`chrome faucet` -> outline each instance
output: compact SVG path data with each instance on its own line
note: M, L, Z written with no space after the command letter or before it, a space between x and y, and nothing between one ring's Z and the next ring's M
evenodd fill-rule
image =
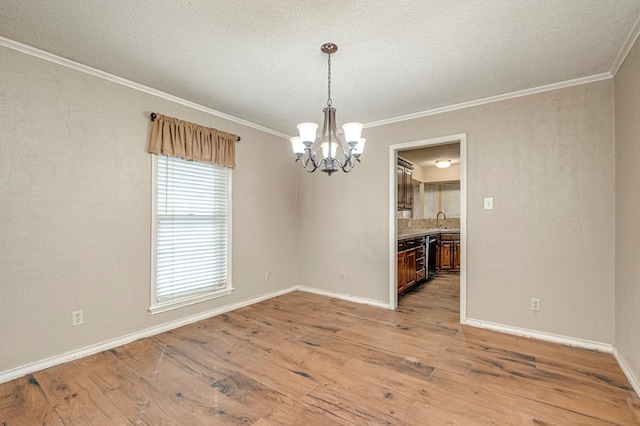
M443 221L446 220L446 216L444 212L442 211L441 211L437 213L436 222L436 229L439 229L441 225L439 225L439 218L442 213Z

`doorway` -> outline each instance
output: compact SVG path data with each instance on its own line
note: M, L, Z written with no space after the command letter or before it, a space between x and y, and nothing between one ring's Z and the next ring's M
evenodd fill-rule
M462 324L466 324L466 237L467 233L466 226L466 199L467 189L466 166L466 134L452 135L391 145L389 149L389 244L390 251L389 268L389 303L390 309L397 309L398 303L397 277L398 269L397 258L398 248L398 187L397 172L398 155L399 151L416 150L422 148L436 147L454 144L459 144L460 159L459 164L459 175L460 185L459 190L460 230L460 320Z

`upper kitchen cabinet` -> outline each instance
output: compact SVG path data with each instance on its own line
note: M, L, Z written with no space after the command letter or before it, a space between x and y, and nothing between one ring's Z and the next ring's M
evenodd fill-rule
M397 206L398 210L411 210L413 207L413 188L412 183L414 166L410 163L402 158L398 158L396 171L397 189Z

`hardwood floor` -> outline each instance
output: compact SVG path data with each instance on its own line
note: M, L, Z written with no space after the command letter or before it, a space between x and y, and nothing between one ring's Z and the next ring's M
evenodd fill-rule
M0 425L126 425L130 424L167 425L214 425L237 424L272 425L345 425L386 424L393 425L488 424L507 425L640 424L640 402L611 355L584 350L458 325L459 287L457 274L448 274L410 291L402 299L396 312L300 292L296 292L11 381L0 385Z

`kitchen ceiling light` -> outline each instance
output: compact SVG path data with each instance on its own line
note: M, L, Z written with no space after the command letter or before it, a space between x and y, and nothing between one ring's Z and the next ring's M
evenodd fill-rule
M435 165L439 168L447 168L452 165L451 160L436 160Z
M307 172L313 172L319 168L330 176L334 172L341 170L348 174L360 160L367 139L361 138L361 133L364 126L360 123L347 123L342 126L347 147L342 143L337 135L335 117L336 110L332 107L331 90L331 54L336 52L338 48L336 44L326 43L321 46L321 50L328 55L328 94L327 107L323 108L324 122L321 137L316 141L316 133L318 125L314 123L301 123L297 125L299 135L290 139L296 159ZM322 159L317 161L318 154L322 155ZM337 158L338 153L342 159Z

